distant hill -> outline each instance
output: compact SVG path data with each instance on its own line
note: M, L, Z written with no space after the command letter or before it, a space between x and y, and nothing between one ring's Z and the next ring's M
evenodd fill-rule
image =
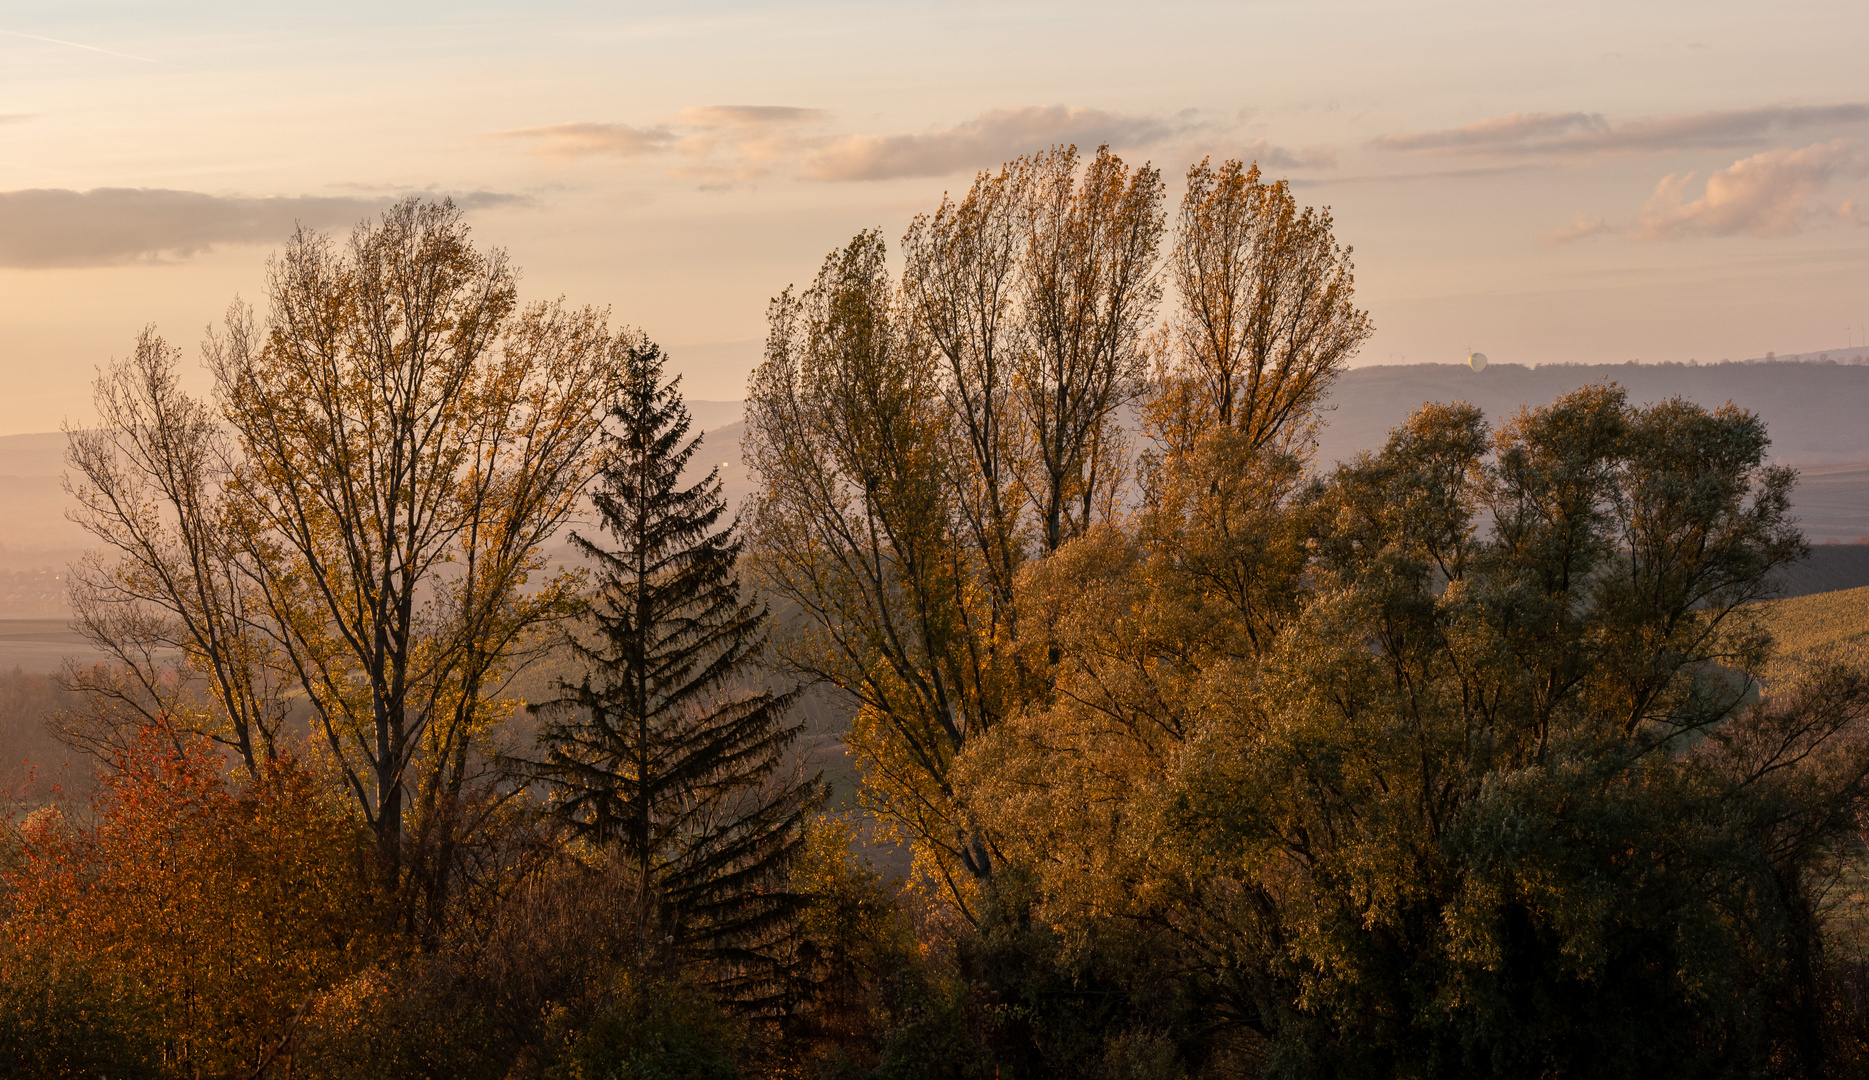
M35 571L61 568L81 553L90 539L87 533L64 517L69 500L62 487L66 435L55 432L0 437L0 571Z
M1648 404L1676 395L1712 408L1731 401L1761 415L1772 438L1772 459L1799 467L1801 478L1796 500L1797 513L1812 540L1850 542L1869 535L1869 377L1869 366L1783 361L1771 363L1616 365L1492 365L1478 374L1463 364L1374 366L1351 369L1340 378L1330 398L1319 445L1319 463L1324 466L1382 447L1389 433L1425 402L1465 401L1481 407L1495 425L1526 405L1543 404L1585 385L1612 381L1626 388L1632 401ZM754 487L736 452L745 424L734 422L708 432L702 459L723 464L723 483L735 505ZM711 414L738 417L738 403L707 402Z
M1819 544L1812 547L1808 558L1782 571L1777 578L1777 596L1787 599L1869 586L1869 544Z
M1324 466L1382 446L1389 432L1424 402L1465 400L1482 408L1495 424L1525 405L1542 404L1586 384L1614 381L1626 388L1634 402L1648 403L1677 395L1710 407L1731 401L1759 413L1769 427L1773 459L1799 467L1802 479L1795 500L1796 513L1813 542L1849 543L1869 535L1869 394L1869 366L1783 359L1767 363L1490 366L1480 373L1458 364L1357 367L1345 373L1331 393L1318 456ZM52 433L0 437L0 570L39 571L62 567L86 547L88 536L63 517L68 501L60 486L65 436ZM696 399L688 402L696 427L707 434L695 467L719 466L729 505L739 506L754 487L740 456L742 402ZM1852 570L1818 575L1825 581L1847 581ZM1867 567L1853 584L1869 584ZM16 582L23 598L32 582Z
M1806 361L1813 362L1860 365L1869 364L1869 345L1852 345L1841 349L1818 350L1794 354L1781 354L1771 353L1764 357L1750 359L1743 362L1754 364L1759 363Z
M1423 402L1462 400L1481 407L1495 423L1526 405L1542 404L1587 384L1614 382L1625 388L1633 402L1651 403L1677 395L1712 408L1730 401L1761 415L1774 442L1770 452L1778 460L1798 466L1869 462L1869 367L1815 362L1765 363L1573 365L1492 364L1480 373L1460 364L1386 365L1355 368L1345 373L1333 390L1320 447L1320 460L1330 462L1382 446L1387 434Z
M741 401L691 400L686 402L696 429L703 432L711 431L741 421L745 404Z
M1464 401L1480 407L1495 425L1524 406L1542 404L1587 384L1614 382L1626 389L1632 402L1650 404L1676 395L1710 408L1732 402L1761 416L1772 439L1772 459L1799 467L1801 478L1794 508L1811 540L1848 542L1869 536L1869 389L1869 366L1784 361L1706 364L1540 365L1491 364L1481 373L1459 364L1371 366L1346 371L1332 392L1319 448L1320 463L1336 462L1383 446L1388 433L1424 402Z

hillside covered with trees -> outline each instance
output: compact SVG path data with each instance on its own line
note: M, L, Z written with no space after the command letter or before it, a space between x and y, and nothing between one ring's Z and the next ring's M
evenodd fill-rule
M1473 399L1407 409L1368 452L1329 457L1332 392L1372 328L1330 216L1240 161L1196 163L1175 208L1156 169L1062 147L1011 162L912 221L898 244L864 231L771 302L765 357L749 382L741 447L751 495L736 516L667 357L602 311L523 301L504 252L476 246L453 205L410 199L341 240L301 230L272 262L263 310L236 305L203 348L212 396L183 392L183 354L151 328L96 383L99 424L69 437L77 518L98 549L69 574L76 625L101 662L68 665L52 731L97 766L85 800L23 782L0 849L0 1072L29 1077L625 1078L1828 1077L1869 1072L1861 832L1869 801L1869 674L1860 655L1762 602L1808 550L1766 422L1747 404L1658 396L1561 368L1542 406L1496 413ZM813 707L845 714L853 799L838 802L798 747ZM909 853L899 879L865 858L879 835Z

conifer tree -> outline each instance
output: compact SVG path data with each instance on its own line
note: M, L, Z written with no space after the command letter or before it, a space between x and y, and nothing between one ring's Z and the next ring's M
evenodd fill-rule
M641 340L628 350L621 392L609 409L611 456L593 498L610 546L574 532L571 540L595 565L598 583L584 632L573 636L586 670L579 683L559 682L561 698L540 705L542 760L534 770L553 790L553 810L577 835L636 867L657 906L649 932L671 945L670 959L690 965L728 1002L755 1009L770 1006L783 986L784 956L800 901L785 888L786 873L801 843L803 817L822 801L817 779L781 775L782 760L803 726L786 718L796 694L758 689L752 670L767 641L768 609L742 594L735 567L741 546L736 519L727 523L718 467L689 487L681 475L700 445L675 379L663 380L663 356L655 344Z

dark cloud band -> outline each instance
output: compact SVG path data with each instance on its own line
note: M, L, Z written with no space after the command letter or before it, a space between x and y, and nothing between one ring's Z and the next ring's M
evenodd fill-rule
M34 189L0 192L0 266L19 268L76 267L115 265L184 257L224 244L273 244L282 242L299 225L319 229L347 227L375 214L391 201L386 197L232 197L163 189L101 188L83 192L66 189ZM501 193L475 192L455 198L457 203L469 207L497 205L521 200Z
M1713 111L1642 119L1613 124L1595 113L1511 113L1474 122L1459 128L1382 136L1371 142L1372 148L1383 150L1486 155L1524 155L1742 147L1788 132L1869 121L1869 104L1846 103L1826 106L1783 106Z

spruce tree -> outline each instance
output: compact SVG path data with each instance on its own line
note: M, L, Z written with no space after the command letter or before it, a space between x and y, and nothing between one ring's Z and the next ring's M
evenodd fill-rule
M571 541L595 566L597 584L583 632L572 635L585 672L578 683L559 682L560 698L537 707L544 760L535 764L536 775L553 789L552 810L577 835L638 869L654 906L655 925L644 927L675 961L691 966L727 1002L754 1009L772 1006L784 987L785 957L801 898L786 889L787 871L800 846L803 818L822 801L820 781L781 775L782 760L803 727L786 719L796 694L761 690L754 666L767 641L767 606L744 596L735 569L741 546L736 519L727 522L718 468L688 487L681 476L701 443L679 391L679 376L664 382L662 354L656 345L640 340L628 349L623 389L608 411L612 456L593 496L609 545L573 532Z

